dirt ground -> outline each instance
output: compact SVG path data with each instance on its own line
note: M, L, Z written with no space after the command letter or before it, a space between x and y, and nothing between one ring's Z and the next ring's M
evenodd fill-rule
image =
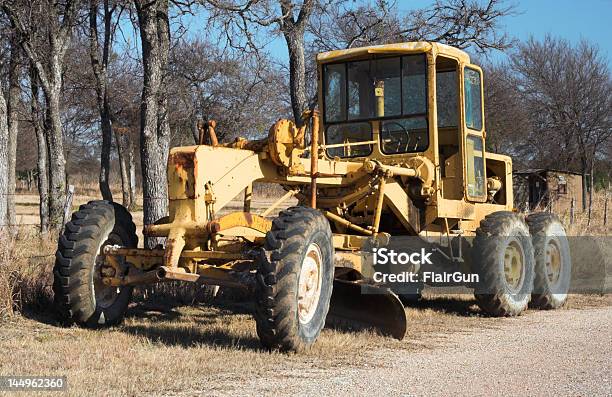
M399 341L368 332L355 332L326 328L312 349L302 354L284 354L262 350L256 336L251 304L221 297L211 305L182 306L173 301L149 300L131 304L124 323L111 329L95 330L59 327L52 313L28 312L0 324L0 375L50 375L67 377L69 395L156 395L179 396L202 395L304 395L323 394L346 395L449 395L612 395L612 389L612 296L574 295L562 310L547 312L530 310L518 318L492 318L483 316L472 297L467 295L435 295L428 293L424 300L407 309L409 328L407 338ZM35 223L37 219L37 195L21 198L18 208L22 223ZM258 200L254 208L257 213L275 200ZM76 196L74 207L89 200L89 196ZM134 217L136 225L142 225L142 212L135 212ZM237 200L230 209L242 208Z
M306 395L321 394L360 395L373 394L430 395L447 394L452 390L459 395L530 394L610 395L612 364L609 359L612 345L612 298L608 296L573 296L565 309L552 312L529 311L518 318L497 319L482 317L474 301L468 296L428 297L416 306L408 309L409 334L402 342L365 332L348 332L326 328L312 349L302 354L270 353L260 349L249 304L218 302L212 306L178 307L167 304L133 304L123 325L103 330L58 327L52 315L30 314L2 324L0 328L0 375L67 375L70 395L219 395Z
M545 395L608 396L612 395L612 363L610 359L612 351L612 307L587 310L570 310L563 312L541 312L513 321L504 321L494 328L476 329L463 333L455 333L442 342L427 349L411 352L390 348L380 348L368 352L366 361L362 364L331 368L286 369L261 377L251 378L240 386L259 394L289 394L314 395L323 392L330 395L413 395L417 396L450 395L490 396L495 395L524 395L541 396ZM231 387L231 382L220 382L217 387Z

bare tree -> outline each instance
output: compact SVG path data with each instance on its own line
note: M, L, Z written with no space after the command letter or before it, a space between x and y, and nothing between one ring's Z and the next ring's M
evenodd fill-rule
M529 163L528 153L532 153L539 148L531 143L529 133L531 129L528 107L519 89L516 79L507 63L501 63L496 65L485 63L480 66L484 69L484 91L485 115L487 131L487 150L497 153L501 153L512 156L515 168Z
M408 40L424 40L444 43L460 48L471 48L479 52L484 52L491 49L505 49L511 47L512 41L502 28L501 23L504 17L514 14L514 6L510 5L504 0L436 0L432 6L415 10L408 14L405 20L401 25L406 27L397 32Z
M589 178L589 193L588 220L590 224L593 198L595 166L598 153L603 153L606 144L610 142L612 137L612 81L607 61L602 56L597 46L582 40L578 45L575 51L575 56L567 67L572 84L572 92L576 94L570 98L570 111L573 116L572 123L575 130L577 139L582 173L588 170Z
M110 0L103 0L101 8L99 0L89 0L89 44L91 64L95 79L95 86L97 105L100 116L100 123L102 134L99 181L100 189L103 199L111 201L113 200L109 184L110 170L110 156L112 141L112 113L109 100L108 76L107 72L114 38L114 31L118 22L114 22L114 15L120 5L116 3L111 4ZM103 33L101 43L98 31L98 13L102 14Z
M304 39L305 30L314 6L314 0L304 0L301 5L298 11L292 2L285 1L281 1L281 7L282 17L279 22L279 27L286 41L289 55L289 81L292 109L297 124L301 126L302 120L301 116L303 111L307 108L306 85L306 67L304 49L305 44Z
M20 84L21 72L21 50L16 42L14 35L11 38L9 67L8 76L8 96L7 107L8 115L7 119L8 125L8 179L7 202L7 220L10 225L16 225L15 195L16 185L16 162L17 142L19 126L19 112L21 105L21 88Z
M384 0L378 0L373 4L369 2L364 4L341 0L323 4L318 3L314 10L312 18L306 30L312 38L313 51L319 52L350 48L401 41L401 22L394 3Z
M513 57L512 66L518 78L518 85L526 99L533 129L530 139L547 153L541 155L541 159L550 166L561 164L576 168L583 174L583 209L586 209L588 187L587 182L594 173L594 167L597 157L610 141L612 134L612 84L608 65L595 45L582 41L575 47L564 40L547 36L544 40L538 41L533 38L519 46L517 53Z
M167 199L166 166L170 141L170 131L167 112L167 98L165 94L165 75L168 62L170 38L168 11L169 7L168 0L135 0L142 48L142 59L144 72L141 108L141 124L140 129L141 161L143 181L144 223L150 224L167 215ZM158 239L148 239L146 243L150 248L158 243Z
M123 204L127 209L132 210L136 203L136 173L134 155L134 151L132 146L131 133L131 129L124 127L114 127L114 132L117 148L119 160L120 172L122 187L122 196Z
M4 228L7 224L7 205L8 183L8 144L9 132L7 116L7 102L3 93L0 89L0 228Z
M49 197L48 162L47 144L43 126L43 117L40 108L40 93L37 69L30 63L29 72L30 98L31 122L37 141L37 167L38 175L37 179L39 196L39 208L41 233L46 233L49 228Z
M77 21L79 0L67 0L57 3L46 0L26 0L13 2L2 1L0 7L9 19L24 52L35 67L46 101L46 137L49 155L50 187L49 201L50 221L53 226L60 225L63 215L63 206L65 201L66 189L65 159L63 149L62 124L60 110L64 57L69 45L72 31Z
M307 95L305 49L305 31L318 0L301 0L297 2L288 0L269 0L244 2L240 1L202 0L212 8L211 21L219 22L226 32L228 40L232 46L243 45L251 49L257 50L259 46L256 41L253 29L264 28L272 28L274 32L279 32L285 40L287 46L289 62L289 83L291 102L294 117L297 123L301 125L301 115L308 105ZM244 45L240 43L235 36L243 36Z
M123 205L129 209L133 209L136 204L136 189L137 171L135 151L139 128L139 111L142 93L141 80L138 75L141 65L132 61L125 55L118 57L111 70L113 75L111 89L110 105L113 110L113 131L117 148L123 200Z
M216 120L218 137L221 141L243 136L258 138L267 133L270 125L277 120L280 115L290 114L288 95L277 87L284 86L284 77L268 58L261 54L256 58L247 54L222 51L210 43L196 39L194 40L183 40L173 47L170 60L168 85L171 113L170 121L173 133L173 143L181 145L197 142L199 133L193 129L198 119L204 118ZM265 112L261 110L262 102L266 104Z
M396 3L385 0L377 0L374 4L343 0L302 0L298 1L282 0L244 1L232 0L201 0L210 8L210 20L224 32L229 43L234 47L258 50L262 45L257 42L259 28L271 28L282 35L287 45L289 60L289 82L292 107L295 119L300 122L302 112L307 106L307 66L305 60L305 32L311 37L314 48L318 51L392 42L425 40L442 42L462 48L472 47L482 52L492 48L503 49L509 46L511 40L504 34L500 34L499 23L503 17L512 14L514 8L504 5L504 0L438 0L430 7L413 11L402 17L397 10Z
M365 4L339 0L330 2L323 7L318 7L307 30L313 37L314 47L319 51L323 51L405 41L428 41L441 42L460 48L471 48L479 52L484 52L491 49L504 49L510 46L512 40L502 30L500 24L503 18L514 13L513 5L505 5L505 0L436 0L431 6L414 10L403 15L397 9L397 3L386 0L377 0L374 4L367 2Z

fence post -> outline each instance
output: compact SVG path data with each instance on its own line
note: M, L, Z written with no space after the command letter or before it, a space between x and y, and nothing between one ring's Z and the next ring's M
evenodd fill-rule
M606 192L604 204L604 212L603 223L605 227L607 224L608 208L608 204L609 198L607 190Z
M571 200L570 211L570 224L572 224L574 223L575 209L575 199L573 196Z
M62 224L60 230L60 234L62 234L64 229L65 225L67 222L71 213L72 205L74 194L75 189L74 185L69 185L68 188L65 205L64 208L64 214Z

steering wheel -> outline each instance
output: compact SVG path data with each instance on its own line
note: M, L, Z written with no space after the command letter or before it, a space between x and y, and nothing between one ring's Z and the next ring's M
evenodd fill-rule
M387 130L387 134L391 137L391 132L388 128L389 125L394 125L399 127L399 131L403 132L406 137L406 141L404 145L404 152L407 151L410 140L410 134L408 131L401 123L393 121L386 122L382 122L381 132L384 138L385 133L385 129ZM400 149L402 145L402 141L401 137L398 141L395 153L399 153L403 152Z

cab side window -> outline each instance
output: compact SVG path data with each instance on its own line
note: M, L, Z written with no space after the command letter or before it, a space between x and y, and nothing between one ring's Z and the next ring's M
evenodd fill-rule
M482 119L481 82L480 71L466 67L464 74L465 117L466 127L473 130L481 131L483 126Z
M480 198L484 196L486 192L486 181L484 155L482 137L474 135L468 135L466 142L466 156L467 162L466 166L467 178L467 193L469 198Z
M447 71L438 71L436 75L436 97L438 113L438 128L454 127L458 127L458 88L457 70L449 70Z

